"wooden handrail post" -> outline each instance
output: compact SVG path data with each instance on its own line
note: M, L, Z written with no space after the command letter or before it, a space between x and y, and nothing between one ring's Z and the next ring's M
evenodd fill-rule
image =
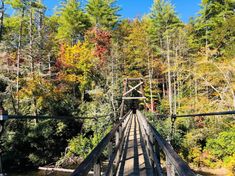
M156 155L159 162L160 164L160 148L157 142L155 140L154 145L154 151Z
M167 176L175 176L175 170L173 164L171 164L169 159L166 155L166 166Z
M175 170L174 166L170 161L170 160L166 154L166 166L167 176L175 176ZM171 137L168 136L167 139L167 141L170 145L171 141Z
M127 119L125 119L125 120L120 126L118 130L119 135L119 139L123 138L122 137L122 131L124 130L122 130L125 125L126 125Z
M108 155L110 161L113 151L113 145L111 141L108 143ZM113 162L112 165L109 175L110 176L114 175L113 174Z
M154 166L154 169L155 175L160 176L162 176L163 175L162 170L160 156L160 148L156 140L154 140L153 144L153 148L154 154L156 158L155 162L156 162Z
M151 129L148 128L149 135L150 145L154 145L154 141L153 136ZM153 151L149 152L151 153L150 157L151 155L151 164L154 169L155 167L156 164L158 164L154 162L154 150L154 146L153 149L152 147Z
M94 176L101 176L101 163L99 158L94 166Z
M120 148L118 148L119 140L120 142L121 138L120 135L121 137L120 130L120 126L117 132L116 131L115 140L115 148L117 149L117 153L115 161L116 165L118 165L117 161L118 162L120 158Z
M4 130L4 122L8 119L8 115L7 111L5 111L2 105L2 102L0 102L0 139L1 141ZM4 175L3 171L2 162L2 155L3 151L2 150L2 146L0 146L1 147L0 150L0 175Z

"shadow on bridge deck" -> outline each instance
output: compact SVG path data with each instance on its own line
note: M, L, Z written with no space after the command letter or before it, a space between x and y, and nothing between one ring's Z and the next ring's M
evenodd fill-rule
M127 133L127 137L124 144L123 153L122 157L120 161L119 166L117 173L117 176L133 176L140 175L142 176L153 175L153 170L150 164L146 149L139 124L137 115L133 114L132 113L131 125L129 130Z

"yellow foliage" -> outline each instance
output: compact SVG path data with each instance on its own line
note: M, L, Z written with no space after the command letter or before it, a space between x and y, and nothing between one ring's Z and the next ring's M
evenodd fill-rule
M235 154L232 155L232 156L225 158L224 166L229 169L229 172L230 170L229 176L232 176L235 170Z
M77 44L71 47L67 46L65 52L65 57L64 57L62 62L69 67L76 69L80 71L87 72L92 68L97 60L94 56L93 53L93 49L89 43L87 42L83 42L85 43L78 42Z
M60 59L62 63L65 68L65 72L61 73L60 74L60 79L63 79L68 82L73 83L73 84L78 83L81 85L81 89L83 89L89 84L91 79L90 78L92 75L92 70L94 70L97 63L98 63L98 59L94 56L94 49L92 45L85 41L86 42L79 42L75 45L70 47L71 46L65 46L62 57Z
M29 80L27 80L25 86L19 91L19 95L21 99L33 96L39 96L43 94L43 92L45 96L45 90L47 90L49 94L49 90L53 89L52 88L52 86L50 82L37 75L35 75L34 78L29 78Z

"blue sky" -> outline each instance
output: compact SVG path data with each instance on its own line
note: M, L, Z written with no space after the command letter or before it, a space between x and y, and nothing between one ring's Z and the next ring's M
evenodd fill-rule
M123 18L129 18L140 17L145 14L147 14L150 10L153 3L153 0L117 0L117 4L123 9L120 12ZM171 1L175 7L176 11L184 22L187 22L190 17L192 16L196 16L198 11L199 11L199 5L201 0L171 0ZM44 0L44 2L48 7L48 14L49 14L53 13L54 9L53 11L54 7L61 1L55 0Z
M118 5L123 9L118 13L124 18L128 18L132 19L135 17L140 17L150 12L151 7L153 3L153 0L117 0L117 5ZM201 0L171 0L172 3L175 7L176 12L177 12L180 17L184 22L188 22L188 19L193 16L196 16L200 8L199 5ZM50 15L55 11L56 6L58 6L60 1L61 0L44 0L44 3L47 5L48 9L47 14ZM84 1L86 0L81 0Z

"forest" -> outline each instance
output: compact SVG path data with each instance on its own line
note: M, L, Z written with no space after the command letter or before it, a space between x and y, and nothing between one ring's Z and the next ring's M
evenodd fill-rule
M63 120L47 119L20 120L14 119L6 121L4 125L4 132L0 140L3 167L6 172L12 169L22 171L53 163L57 166L69 168L80 163L84 159L111 128L113 123L119 117L119 107L122 99L123 83L123 78L143 78L145 81L144 90L146 98L145 113L151 120L157 114L189 114L235 110L235 0L201 0L199 15L191 18L188 23L184 23L176 12L173 4L167 0L154 0L149 14L133 19L124 19L119 15L120 8L116 0L89 0L85 3L78 0L63 0L52 16L46 15L47 8L41 0L1 0L0 5L0 103L9 115L50 116L61 116L76 117ZM232 176L235 172L235 115L187 118L177 118L171 142L175 150L193 169L208 168L226 168L227 174ZM155 125L161 134L166 138L170 134L171 126L170 119L159 119ZM14 13L5 12L6 7L11 8ZM80 117L92 117L84 119Z

